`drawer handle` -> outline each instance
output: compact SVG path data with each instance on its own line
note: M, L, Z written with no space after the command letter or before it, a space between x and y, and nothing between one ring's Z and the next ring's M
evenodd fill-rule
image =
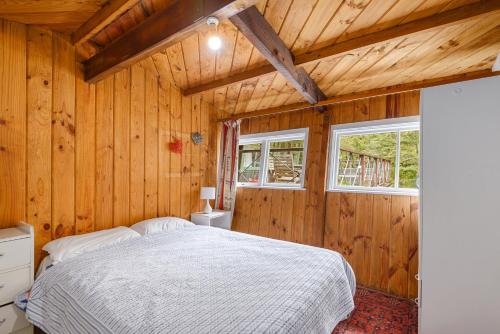
M3 289L5 286L5 284L0 284L0 289Z
M1 326L4 322L5 324L6 318L4 318L0 320L0 324Z
M5 255L2 253L0 253L0 257L3 257Z

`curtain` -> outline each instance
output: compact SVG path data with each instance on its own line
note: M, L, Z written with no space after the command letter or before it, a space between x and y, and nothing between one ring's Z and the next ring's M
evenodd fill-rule
M222 124L221 135L221 158L219 164L216 203L216 208L220 210L224 210L233 212L235 203L238 165L238 146L240 131L240 120L235 121L227 121Z

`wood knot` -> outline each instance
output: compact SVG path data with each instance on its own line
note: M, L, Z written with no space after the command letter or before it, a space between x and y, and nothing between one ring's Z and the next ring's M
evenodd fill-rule
M50 230L50 226L51 228L50 224L46 223L43 225L43 229L47 231Z

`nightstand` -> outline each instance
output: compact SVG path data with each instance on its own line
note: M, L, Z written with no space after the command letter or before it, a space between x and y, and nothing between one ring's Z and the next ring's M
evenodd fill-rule
M200 212L191 214L191 220L194 224L199 225L203 225L207 226L223 228L224 229L231 230L231 226L232 220L231 213L230 211L214 210L213 212L208 214Z
M34 234L32 225L24 223L19 223L16 227L3 229L0 229L0 334L9 333L24 334L33 333L33 327L26 319L25 313L19 310L13 303L13 298L19 293L27 290L33 284L34 270L33 256L34 252Z

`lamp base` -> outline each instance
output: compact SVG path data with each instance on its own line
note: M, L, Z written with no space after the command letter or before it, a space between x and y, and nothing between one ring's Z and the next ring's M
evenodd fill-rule
M210 205L208 198L206 201L206 204L203 210L203 213L207 214L212 213L212 209Z

